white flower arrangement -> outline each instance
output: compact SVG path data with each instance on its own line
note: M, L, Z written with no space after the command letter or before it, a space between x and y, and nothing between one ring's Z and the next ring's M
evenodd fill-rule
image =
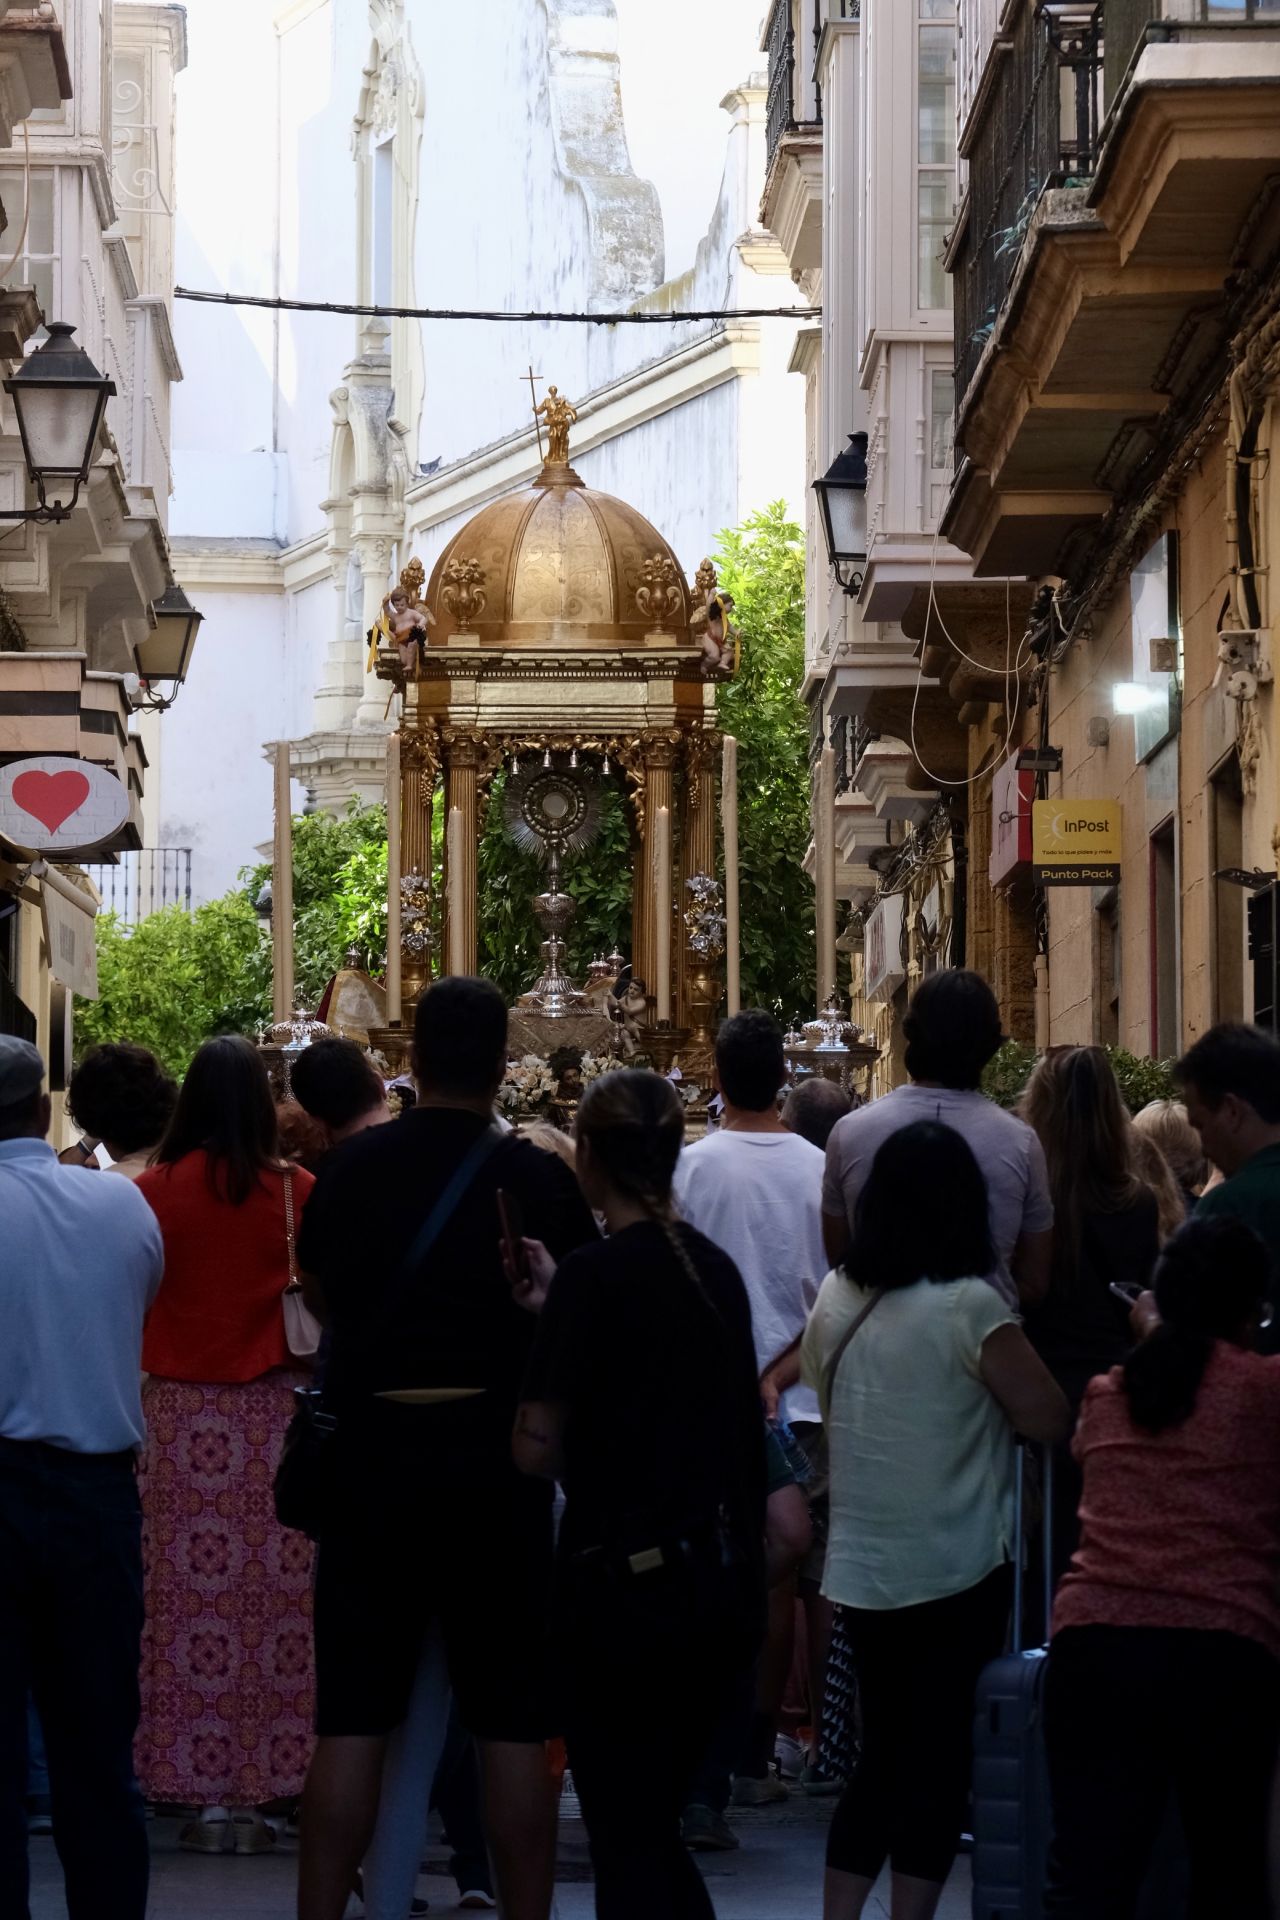
M580 1064L579 1071L584 1088L597 1079L608 1073L619 1070L621 1064L616 1058L609 1056L597 1056L585 1051Z
M538 1111L553 1098L557 1090L557 1083L547 1063L539 1055L529 1054L509 1063L499 1093L499 1102L506 1111L529 1113Z

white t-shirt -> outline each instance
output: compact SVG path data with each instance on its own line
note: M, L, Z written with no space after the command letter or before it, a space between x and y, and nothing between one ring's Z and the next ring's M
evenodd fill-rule
M913 1606L968 1590L1010 1558L1013 1550L1014 1442L1008 1419L980 1376L981 1349L993 1331L1018 1319L985 1278L937 1283L926 1280L885 1293L852 1338L835 1376L827 1432L830 1454L830 1526L822 1592L838 1605L876 1610ZM817 1387L841 1338L871 1295L837 1271L825 1279L802 1343L802 1378Z
M820 1150L793 1133L748 1133L721 1129L683 1151L673 1187L683 1217L731 1257L741 1273L751 1305L758 1364L762 1372L801 1335L828 1266L822 1245L821 1208L824 1156ZM801 1384L786 1394L781 1410L788 1421L819 1421L817 1395Z

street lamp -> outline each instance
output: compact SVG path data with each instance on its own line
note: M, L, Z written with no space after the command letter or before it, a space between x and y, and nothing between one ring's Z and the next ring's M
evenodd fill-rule
M847 595L856 596L861 590L867 555L867 456L868 436L864 431L849 435L849 446L835 458L826 474L812 483L819 500L829 560L838 580Z
M163 711L173 704L178 689L186 678L198 630L204 616L193 606L180 585L172 581L162 596L152 603L153 627L135 647L137 669L142 685L142 704L152 710ZM173 692L166 697L153 691L158 683L173 684Z
M67 520L75 507L81 486L87 481L107 400L116 394L115 384L99 372L86 353L73 341L74 327L61 321L48 325L48 338L3 385L13 402L26 463L40 503L36 508L0 512L0 519L48 522Z

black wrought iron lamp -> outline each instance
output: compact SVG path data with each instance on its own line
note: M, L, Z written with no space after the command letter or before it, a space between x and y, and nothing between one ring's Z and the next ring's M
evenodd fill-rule
M187 676L199 627L204 617L192 604L181 587L172 581L162 596L152 604L153 627L134 649L141 689L137 704L162 712L171 706ZM165 694L156 689L171 685L172 692Z
M87 354L73 339L74 327L61 321L49 323L47 340L3 384L13 403L28 471L38 499L37 507L0 511L0 519L49 523L69 519L89 474L107 401L117 393L114 382L101 374Z
M835 459L824 476L814 480L813 487L819 501L830 564L846 594L855 598L861 591L867 558L867 458L868 436L864 431L849 435L849 445Z

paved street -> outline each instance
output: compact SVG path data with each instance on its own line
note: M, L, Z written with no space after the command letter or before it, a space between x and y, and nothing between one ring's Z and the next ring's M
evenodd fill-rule
M798 1800L780 1809L733 1814L744 1843L739 1853L705 1858L703 1867L721 1920L819 1920L823 1848L829 1808ZM296 1850L294 1841L280 1841L278 1853L266 1858L207 1858L176 1851L177 1822L161 1821L154 1826L154 1866L150 1920L292 1920ZM563 1819L555 1920L591 1920L593 1905L582 1822L571 1816ZM53 1842L43 1839L32 1842L34 1877L31 1920L66 1920ZM435 1914L455 1913L453 1882L444 1875L442 1852L419 1886ZM965 1920L968 1913L968 1861L961 1861L940 1911L940 1920ZM877 1920L888 1920L887 1892L871 1909Z

